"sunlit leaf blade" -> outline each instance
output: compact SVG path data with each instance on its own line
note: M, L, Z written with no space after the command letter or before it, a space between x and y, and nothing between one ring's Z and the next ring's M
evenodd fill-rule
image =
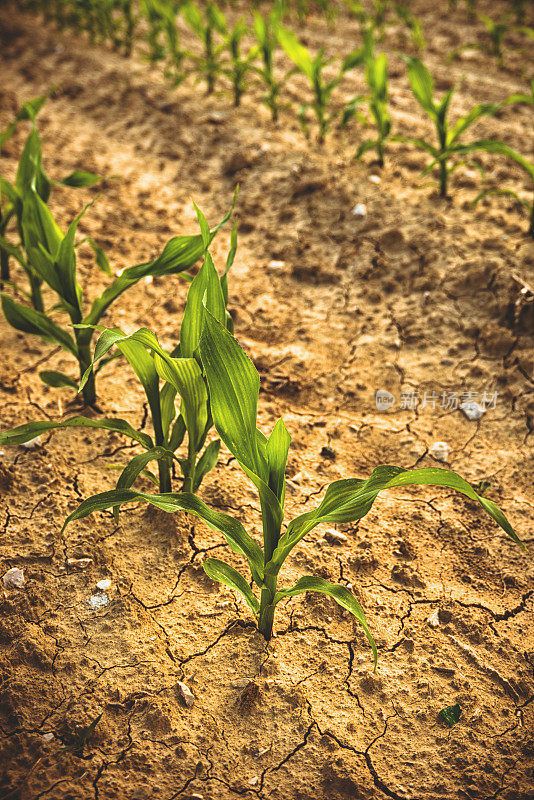
M154 447L133 457L123 470L117 481L116 489L127 489L131 487L139 475L146 472L146 466L150 461L159 460L165 458L170 459L173 455L163 447ZM118 506L113 509L115 520L118 521L119 509Z
M153 448L152 439L146 434L136 431L126 420L106 418L94 419L78 416L58 423L46 420L27 423L7 431L0 432L0 445L13 445L22 444L29 441L42 433L56 429L69 428L93 428L114 431L126 435L146 448Z
M156 353L153 362L158 374L175 388L181 399L180 412L184 420L191 444L196 450L203 434L208 418L208 396L205 383L199 366L196 360L192 358L173 359L168 356L164 359Z
M210 578L238 590L244 598L248 606L256 616L259 612L259 604L249 585L239 572L225 562L215 558L209 558L204 561L202 565L205 571Z
M296 584L292 587L275 592L275 604L287 597L292 597L303 593L307 591L312 591L322 593L331 597L342 607L347 610L357 618L364 630L373 652L375 669L378 655L376 645L370 631L362 608L350 591L345 587L331 583L323 578L311 576L304 576L298 580Z
M108 275L111 275L111 268L107 257L104 251L92 237L88 237L86 241L94 251L95 257L96 262L101 271Z
M17 303L3 293L1 299L2 308L7 321L15 328L23 332L36 335L48 342L58 344L65 350L77 357L77 345L73 338L50 319L43 313Z
M419 58L406 57L408 68L408 76L413 93L416 98L425 111L431 116L435 118L437 113L433 97L434 84L433 79L430 73Z
M475 150L479 150L502 155L511 159L525 170L534 183L534 163L531 163L519 153L501 141L489 139L484 139L471 142L467 145L455 147L456 152L472 152Z
M223 533L230 547L236 552L247 557L255 582L261 587L263 575L263 555L260 547L250 536L239 521L226 514L212 510L193 494L187 493L163 493L155 495L148 494L129 489L110 491L95 495L82 502L75 511L70 514L65 521L62 530L72 521L83 518L96 511L103 510L126 503L138 501L145 501L168 513L174 513L180 510L193 514L201 519L212 529Z
M268 440L266 449L269 471L268 485L278 499L282 507L284 503L285 489L285 472L288 454L291 438L281 417L275 425Z
M280 44L289 58L293 61L300 71L304 73L313 82L314 70L312 58L307 48L301 43L293 32L280 25L277 30L277 36Z
M59 183L65 186L76 188L82 188L89 187L102 180L101 176L82 170L77 169L61 180Z
M256 440L257 401L259 392L259 376L254 366L234 338L210 313L206 311L204 329L200 343L200 352L209 387L212 413L214 424L222 440L237 459L250 470L260 476L265 475L265 465L260 463Z
M78 391L78 382L62 372L46 370L39 372L40 379L47 385L54 388L70 388Z
M490 500L477 494L470 484L453 471L431 468L408 470L392 466L381 466L376 468L368 479L347 479L334 482L327 488L323 502L313 511L307 512L293 519L281 539L267 571L276 573L293 547L310 531L317 525L323 522L330 524L348 522L360 519L367 514L379 493L385 489L413 485L432 485L453 488L473 500L477 501L502 528L515 543L524 546L501 510Z

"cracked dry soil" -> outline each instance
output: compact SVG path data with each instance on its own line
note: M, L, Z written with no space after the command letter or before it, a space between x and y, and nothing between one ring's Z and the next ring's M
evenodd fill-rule
M0 128L7 124L19 103L59 84L40 116L46 170L56 178L79 166L109 177L92 191L55 190L51 206L64 226L88 199L101 195L79 227L105 247L115 270L150 258L172 234L195 231L191 195L213 222L225 211L239 180L240 243L230 282L230 304L238 337L261 372L260 424L268 427L282 414L293 438L288 470L287 517L314 506L328 482L343 476L366 475L379 463L434 465L428 450L435 441L449 442L449 465L472 481L489 480L488 496L501 504L531 553L522 553L472 504L442 489L408 490L386 494L360 524L338 526L347 542L330 543L319 528L295 550L282 573L283 582L311 572L352 586L366 612L381 653L377 674L359 626L330 600L310 594L282 606L270 645L256 633L241 598L207 578L200 564L208 552L245 567L214 532L186 517L126 507L117 526L106 512L72 525L60 540L60 524L79 499L110 487L114 474L107 469L132 451L120 435L56 431L31 452L17 447L2 454L0 514L2 572L14 565L25 569L25 588L3 593L0 629L0 797L6 800L144 800L258 798L265 800L455 800L526 800L534 797L534 643L532 570L534 371L532 306L516 277L534 285L534 245L524 237L525 219L499 199L470 212L466 206L476 191L469 173L458 173L449 202L417 187L421 156L395 144L379 185L369 182L370 166L351 161L360 131L332 135L322 150L304 141L290 113L274 128L259 105L260 89L254 89L234 111L227 96L208 100L189 82L173 93L138 55L129 60L43 25L39 19L4 11L0 19ZM430 42L425 57L441 89L460 80L453 108L461 113L480 100L497 100L523 86L525 54L510 48L503 72L482 52L448 66L443 54L474 36L463 14L445 15L423 0L414 3ZM59 418L74 411L69 394L42 386L36 365L69 369L66 357L8 327L1 319L0 389L2 428L45 416ZM114 305L105 323L123 328L153 325L165 344L175 343L187 287L173 277L137 286ZM380 387L392 392L497 391L498 403L477 423L441 407L377 413L373 393ZM258 501L226 452L202 488L203 500L236 515L258 536ZM409 91L398 51L406 47L401 28L392 26L384 45L390 59L392 112L400 133L429 132ZM101 410L142 426L146 415L134 376L108 368L101 374ZM532 109L518 107L484 123L484 130L531 154ZM312 47L327 38L329 51L346 53L356 42L356 23L342 16L332 30L312 14L299 30ZM79 269L91 297L106 281L81 247ZM23 127L2 153L2 171L13 176L25 134ZM61 747L103 713L81 757ZM87 603L99 579L110 578L109 603L96 611ZM513 168L497 160L488 176L496 185L519 180ZM449 731L437 715L441 708L459 702L461 721ZM184 681L196 698L191 709L181 704L176 682ZM228 230L214 244L215 263L222 265L228 242ZM347 96L364 89L358 74L344 88ZM247 693L232 683L252 678L258 689ZM350 214L356 202L368 205L364 221ZM86 569L68 566L67 559L91 557ZM303 99L303 85L294 78L293 99Z

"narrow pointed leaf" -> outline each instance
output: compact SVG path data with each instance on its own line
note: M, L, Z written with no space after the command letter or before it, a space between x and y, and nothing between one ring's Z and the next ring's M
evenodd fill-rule
M48 342L58 344L65 350L77 357L77 345L73 338L51 320L43 313L15 302L8 296L2 293L1 300L2 308L7 321L15 328L23 332L36 335Z
M205 476L216 466L220 449L221 440L217 439L208 444L198 461L195 472L195 480L192 488L195 493L200 486Z
M39 372L40 379L47 385L54 388L70 388L76 391L78 390L78 382L62 372L46 370Z
M82 170L77 169L61 180L59 183L65 186L77 188L89 187L102 180L101 176Z
M10 430L0 432L0 445L13 445L22 444L29 441L42 433L56 429L71 428L93 428L114 431L126 435L148 449L154 447L151 437L146 434L136 431L126 420L108 418L94 419L78 416L61 422L54 422L46 420L27 423Z
M202 565L205 571L210 578L233 588L240 592L249 607L256 616L259 612L259 604L249 585L239 572L225 562L215 558L209 558L204 561Z

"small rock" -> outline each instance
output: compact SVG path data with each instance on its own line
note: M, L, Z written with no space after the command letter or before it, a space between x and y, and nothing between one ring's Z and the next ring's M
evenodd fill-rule
M259 783L259 779L260 780L258 776L254 776L248 781L249 785L254 786L255 786Z
M440 622L439 617L439 608L436 608L427 619L427 623L433 628L435 628L439 627Z
M321 450L320 455L324 458L330 459L331 460L335 460L336 456L335 452L331 447L327 446L323 446Z
M54 738L54 734L50 732L42 735L42 740L47 743L53 740Z
M88 602L93 610L97 610L105 606L109 603L109 599L105 593L102 593L98 595L93 595L89 598Z
M179 697L182 702L187 708L191 708L194 704L194 695L190 690L184 682L178 681L175 688Z
M111 586L111 580L109 579L104 579L98 582L97 581L96 587L99 591L104 592L106 592Z
M485 409L477 403L473 401L467 401L460 404L460 408L464 414L469 420L474 421L481 419L485 411Z
M24 448L28 450L34 449L40 447L42 443L41 436L37 436L21 445Z
M372 175L369 176L369 181L377 185L381 183L381 178L377 175L372 174Z
M240 678L240 679L233 680L231 684L233 688L243 689L250 685L254 681L250 678Z
M226 121L227 117L227 114L217 111L213 111L207 116L208 121L214 124L220 124Z
M255 758L259 758L266 754L266 753L270 751L271 747L258 747L257 753L253 754L254 759Z
M358 203L352 210L352 215L356 217L364 218L365 217L367 212L365 204L361 203Z
M196 793L194 793L190 795L191 800L204 800L204 796L202 794Z
M153 277L152 275L148 275L143 279L145 284L151 284L153 281Z
M330 528L325 531L325 539L332 543L345 543L349 540L346 535L332 528Z
M226 608L230 606L231 605L230 601L219 601L215 603L217 609L218 608Z
M441 462L446 462L448 461L451 450L450 446L444 442L434 442L429 451L430 455L437 460Z
M2 579L4 586L8 589L23 588L25 582L23 570L16 568L11 568L4 574Z
M286 267L286 262L282 260L271 260L267 265L267 269L271 272L279 273L284 271Z
M67 559L67 566L73 568L80 569L84 569L88 567L92 561L92 558L88 557L84 557L82 558L71 558Z

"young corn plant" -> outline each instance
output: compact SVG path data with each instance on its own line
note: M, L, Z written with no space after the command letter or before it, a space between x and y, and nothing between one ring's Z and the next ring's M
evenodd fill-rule
M244 37L249 31L243 20L244 19L240 19L231 30L226 37L226 45L230 58L230 64L222 70L232 84L234 107L239 107L243 93L245 92L247 84L247 77L253 69L254 62L259 54L259 47L256 45L251 46L246 53L242 53L242 41Z
M149 46L147 57L151 63L166 60L165 77L176 86L183 82L187 76L184 67L184 63L187 53L181 46L176 20L178 9L173 3L163 2L159 0L141 0L141 10L148 23L148 31L146 35L146 40Z
M207 94L213 94L217 78L222 74L224 68L222 58L225 48L225 42L217 43L215 38L217 33L221 37L227 36L227 26L225 16L214 1L208 3L203 14L199 7L193 0L189 0L182 8L183 18L202 43L204 53L200 56L190 54L195 63L200 74L206 79Z
M407 62L408 75L412 91L416 99L436 127L437 146L423 139L395 135L392 140L409 143L430 155L432 160L422 173L427 175L436 167L439 172L439 192L441 197L447 197L449 176L464 162L457 162L453 159L458 153L467 154L478 149L460 142L460 137L482 116L494 114L502 105L497 103L481 103L476 105L465 115L459 118L451 125L448 116L449 107L454 91L454 87L447 91L440 101L434 99L434 82L430 73L419 59L408 57Z
M135 429L126 420L118 418L95 419L79 416L58 423L45 420L26 424L0 434L0 444L5 445L22 444L47 431L71 427L111 430L125 435L143 448L122 470L116 485L117 490L129 489L140 475L152 480L163 494L172 490L173 465L178 465L182 475L182 490L196 493L205 475L216 465L221 440L206 441L213 424L206 381L199 364L198 347L204 324L205 307L217 316L225 326L231 329L231 319L226 309L228 294L227 277L235 256L237 245L236 226L232 231L230 248L223 277L219 277L208 249L212 236L208 224L197 208L205 251L203 264L191 283L181 327L179 344L169 353L163 349L154 333L145 328L128 335L117 329L99 328L101 334L96 344L93 358L80 383L81 391L97 363L109 358L108 353L115 346L132 367L145 392L154 435ZM155 460L158 467L157 477L146 466ZM187 454L177 454L187 434Z
M340 114L341 110L329 110L332 94L348 71L362 64L365 58L365 46L353 51L347 55L341 64L336 75L331 79L327 79L324 73L331 60L325 58L324 49L320 49L316 56L312 57L311 53L299 40L293 32L280 25L277 33L280 44L297 69L308 78L313 96L312 102L303 104L299 110L299 121L304 134L308 138L308 110L313 109L318 127L318 143L322 144L332 123Z
M88 312L84 308L83 291L77 280L77 270L75 237L77 226L87 207L73 220L66 234L59 228L46 204L33 187L24 194L22 222L22 234L29 267L58 297L57 308L68 317L73 334L53 320L51 313L36 310L16 302L6 294L1 295L2 308L7 321L17 330L38 336L46 342L54 343L72 355L78 364L80 378L84 378L83 397L86 405L94 405L96 401L95 378L104 361L93 370L90 349L95 327L112 303L125 291L145 277L184 273L194 265L204 253L203 235L176 236L170 239L159 256L154 260L125 269L93 302ZM48 386L78 388L78 384L74 377L55 371L43 371L39 376ZM227 222L234 206L209 234L210 242L221 226Z
M280 3L276 3L268 15L263 15L258 12L254 12L254 30L262 63L262 67L257 67L256 71L266 86L266 93L263 97L263 101L270 111L273 122L278 120L280 108L280 93L289 76L294 73L294 69L289 69L282 78L277 78L275 72L275 55L278 45L278 30L282 12Z
M31 130L28 136L20 158L15 179L12 184L0 174L0 276L3 282L10 282L10 258L18 261L28 278L30 291L27 295L36 310L43 311L43 302L41 290L42 280L38 272L33 268L28 250L32 243L26 240L24 234L25 204L27 198L34 192L45 205L54 184L72 187L90 187L101 179L98 175L81 170L76 170L61 180L54 183L46 174L42 165L42 143L36 125L36 117L49 95L44 95L26 102L19 111L15 119L0 135L0 150L13 135L20 121L28 119L31 123ZM17 238L12 241L10 227L14 227ZM91 245L97 247L92 240L88 240Z
M366 99L368 106L376 127L377 134L376 138L363 141L360 145L355 155L355 159L359 160L368 151L375 149L377 153L377 162L380 167L384 166L385 152L385 144L391 133L391 120L388 110L388 87L387 58L384 52L376 56L372 56L367 59L365 71L366 81L370 91L368 98L357 98L358 102ZM341 127L345 126L350 118L356 111L356 100L345 107L341 122Z
M97 495L84 501L66 519L63 530L71 521L85 517L93 512L135 501L144 501L171 513L182 510L193 514L224 535L231 549L247 558L253 582L260 591L259 599L246 578L229 563L210 557L202 565L210 577L239 591L256 619L259 630L268 641L272 634L276 608L283 599L312 591L329 595L342 607L352 613L362 626L373 651L376 665L377 649L360 605L347 588L314 576L302 576L293 586L278 588L279 573L293 548L317 525L351 522L365 517L381 490L412 485L431 485L452 488L478 502L517 544L523 545L501 510L490 500L477 494L469 483L452 471L431 468L408 470L393 466L378 466L367 480L354 478L336 481L328 487L318 507L293 518L282 533L285 495L285 472L291 437L280 418L267 438L257 427L257 407L260 381L256 368L224 325L206 310L199 351L209 389L212 415L217 432L257 490L261 506L263 533L263 549L236 518L213 510L191 493L152 495L132 490L117 490Z

